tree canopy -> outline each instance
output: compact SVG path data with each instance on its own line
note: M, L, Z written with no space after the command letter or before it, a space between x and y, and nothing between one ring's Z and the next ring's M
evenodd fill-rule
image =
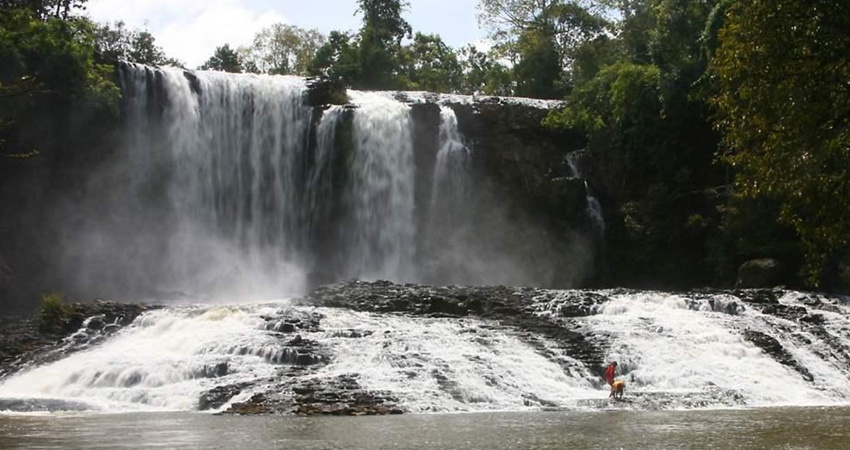
M242 72L242 65L238 52L230 47L228 43L218 47L217 47L214 53L203 65L198 68L201 70L207 70L237 73Z
M239 48L238 53L245 70L249 72L263 73L275 75L299 75L304 76L308 74L314 58L318 50L325 42L325 37L316 30L307 30L296 26L285 24L274 24L258 32L250 46Z
M712 80L717 88L710 101L717 111L715 119L728 151L724 157L737 171L736 186L741 195L752 198L765 196L780 198L781 220L794 228L802 238L806 263L805 272L811 285L819 286L830 261L846 253L850 244L850 218L846 213L850 208L850 101L850 3L841 0L783 1L780 5L762 0L743 0L729 3L725 24L719 34L719 45L711 65Z

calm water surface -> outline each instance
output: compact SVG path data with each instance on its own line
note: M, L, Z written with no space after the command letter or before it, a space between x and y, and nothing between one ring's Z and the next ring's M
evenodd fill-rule
M191 413L151 413L110 415L0 416L0 448L55 449L157 449L161 448L250 449L463 449L467 450L600 448L620 449L850 449L850 408L772 408L742 410L647 412L607 411L599 412L556 412L394 416L382 417L288 417L282 416L230 417Z

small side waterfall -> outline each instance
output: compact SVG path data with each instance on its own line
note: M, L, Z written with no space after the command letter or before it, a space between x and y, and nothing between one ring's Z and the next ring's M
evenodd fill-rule
M593 193L593 191L586 179L583 179L582 160L585 156L586 150L579 150L567 154L565 160L570 170L572 177L584 180L586 196L586 215L594 235L599 239L604 235L605 229L605 225L602 208L600 203Z
M458 120L454 110L444 105L441 109L441 119L439 133L439 148L436 161L431 203L433 208L439 209L446 204L453 206L460 206L460 203L469 198L468 196L471 182L469 171L471 154L470 150L463 142L458 127ZM453 212L460 209L452 208ZM441 221L446 217L440 217Z

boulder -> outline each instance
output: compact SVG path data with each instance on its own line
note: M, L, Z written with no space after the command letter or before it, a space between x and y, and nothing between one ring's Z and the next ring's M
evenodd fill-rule
M784 274L782 266L777 260L769 258L764 258L747 261L739 267L736 287L741 288L766 288L776 286L782 284Z

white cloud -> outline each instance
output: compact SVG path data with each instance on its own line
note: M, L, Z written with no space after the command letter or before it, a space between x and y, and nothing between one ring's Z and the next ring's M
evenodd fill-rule
M201 64L212 55L216 47L226 43L235 48L250 43L255 33L264 27L280 22L288 22L283 15L272 10L261 11L250 8L245 0L102 0L93 0L88 7L88 14L93 20L114 22L119 20L123 21L129 26L149 29L168 56L178 58L193 68Z

